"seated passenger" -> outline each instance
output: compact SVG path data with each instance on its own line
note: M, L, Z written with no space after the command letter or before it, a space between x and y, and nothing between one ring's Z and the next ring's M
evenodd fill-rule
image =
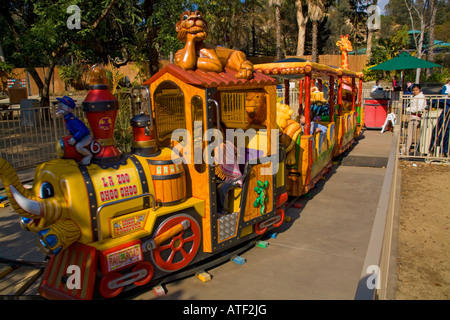
M218 212L224 214L228 214L228 194L229 190L236 186L241 187L243 182L239 179L242 175L242 174L239 168L237 153L237 149L231 141L226 141L214 149L214 156L217 167L216 174L220 179L224 180L224 182L220 183L217 189L218 197Z
M320 124L316 123L313 121L311 121L310 124L310 133L308 134L312 135L316 132L320 132L322 134L320 135L325 135L327 131L327 127ZM303 110L300 116L299 120L302 127L304 133L304 125L306 124L306 120L304 112L304 110ZM314 114L311 114L311 118L315 119L314 118Z

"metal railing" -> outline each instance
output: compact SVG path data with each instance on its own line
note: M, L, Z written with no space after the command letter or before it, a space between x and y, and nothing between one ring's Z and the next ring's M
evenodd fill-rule
M427 161L450 161L449 152L450 106L450 97L447 95L425 95L424 98L416 98L411 95L403 95L397 117L401 122L400 151L399 158L418 158Z
M293 110L293 114L291 116L292 119L297 119L299 115L298 113L299 105L299 88L290 88L289 93L289 105L292 110ZM285 92L284 85L282 89L278 88L277 91L277 97L281 99L281 103L285 104Z
M43 162L57 158L55 146L56 142L59 138L68 134L62 118L55 117L56 106L40 107L38 103L26 109L19 106L12 106L8 109L4 110L0 110L0 156L6 160L17 170L29 168ZM81 107L77 107L73 113L78 117L84 120L84 115Z
M69 134L64 123L63 117L56 117L57 104L45 107L40 107L36 99L35 101L25 108L18 105L13 105L4 110L0 109L0 157L6 160L17 170L21 170L33 167L41 163L57 158L56 149L56 143L60 138ZM129 152L132 139L132 132L129 127L132 115L130 99L119 99L119 111L115 125L115 145L123 152ZM85 123L89 129L89 125L81 104L77 104L73 112L74 115Z

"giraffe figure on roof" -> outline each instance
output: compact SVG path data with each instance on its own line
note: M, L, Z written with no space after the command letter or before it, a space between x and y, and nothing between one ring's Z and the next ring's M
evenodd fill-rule
M348 53L349 52L353 51L352 43L348 38L349 35L341 35L341 39L335 43L339 48L341 52L341 69L345 69L349 70ZM352 86L351 79L347 77L342 77L343 85L342 95L342 99L343 111L352 111ZM357 95L359 92L354 93ZM354 89L357 90L357 88Z
M336 44L339 48L341 52L341 68L344 69L349 69L348 56L348 52L354 51L353 50L352 44L348 38L348 34L345 36L341 35L341 40L337 41Z

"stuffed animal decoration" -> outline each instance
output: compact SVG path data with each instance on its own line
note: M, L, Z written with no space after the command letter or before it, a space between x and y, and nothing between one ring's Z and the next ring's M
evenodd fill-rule
M184 48L176 52L175 57L175 64L185 70L194 70L198 69L207 72L214 72L218 73L222 72L227 68L237 71L236 78L241 79L251 79L253 71L253 64L247 60L243 52L222 47L218 47L204 42L207 37L207 25L200 11L185 11L176 25L177 38L186 44Z

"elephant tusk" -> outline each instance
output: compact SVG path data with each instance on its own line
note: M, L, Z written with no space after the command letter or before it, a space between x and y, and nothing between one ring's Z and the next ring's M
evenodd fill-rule
M25 211L35 216L40 217L42 216L41 207L40 203L38 201L32 200L26 197L15 188L14 186L10 185L10 191L12 196L18 205Z

